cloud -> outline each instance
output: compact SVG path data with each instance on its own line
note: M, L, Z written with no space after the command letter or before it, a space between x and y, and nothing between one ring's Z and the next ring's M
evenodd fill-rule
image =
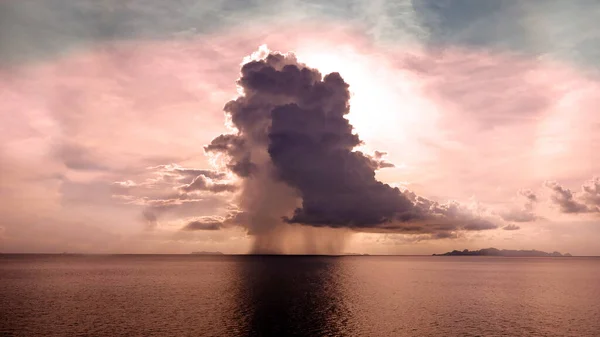
M597 45L588 42L600 37L600 31L594 23L600 9L597 2L590 0L572 2L556 1L546 1L543 7L534 2L524 1L493 1L487 2L463 0L442 2L437 0L412 1L418 21L423 29L428 32L427 40L430 46L465 46L471 49L502 50L511 50L523 54L551 56L552 58L567 60L596 68L592 61L599 50Z
M222 227L224 219L219 217L214 217L209 216L205 217L202 217L198 219L189 222L181 229L187 231L210 230L220 230Z
M236 191L236 186L228 182L228 177L226 173L213 170L183 167L176 164L168 164L149 167L145 170L136 174L138 181L131 179L113 182L110 187L112 194L112 199L126 205L134 205L143 208L142 217L149 230L157 227L159 218L176 219L183 217L196 216L213 213L218 213L227 208L229 202L227 198L215 195L215 193Z
M138 180L137 182L131 179L113 182L113 187L115 194L123 196L136 196L150 201L163 199L180 200L191 200L199 198L202 191L218 193L223 192L232 192L236 190L236 186L230 182L226 173L212 170L193 168L185 168L175 164L169 164L167 165L160 165L146 168L145 172L137 172Z
M538 200L537 196L532 190L525 189L518 192L519 199L525 199L521 206L518 208L515 207L505 211L500 212L499 214L504 221L517 222L529 222L534 221L539 218L534 211L535 206Z
M454 240L459 239L464 237L464 232L448 232L444 231L442 232L438 232L431 234L402 234L396 233L388 234L384 234L376 241L382 244L391 244L398 245L415 244L429 241L444 240Z
M204 175L201 174L195 177L191 183L181 186L180 189L185 192L202 191L209 191L217 193L224 192L234 192L237 188L235 185L226 183L215 183L210 180Z
M3 72L0 91L5 92L2 146L10 156L2 157L0 180L4 214L27 213L40 217L38 208L64 207L65 217L74 221L105 215L99 223L119 236L138 226L144 207L155 207L162 226L168 224L166 218L221 213L229 206L230 192L212 196L210 191L182 192L179 187L190 183L200 175L219 182L202 171L149 177L147 182L143 167L175 162L192 167L209 167L198 151L198 144L207 144L215 135L224 131L221 108L237 75L240 56L258 43L266 41L286 50L299 50L303 42L309 55L317 50L325 56L337 55L342 62L361 54L358 69L368 69L370 77L357 70L359 81L353 81L351 68L340 68L344 79L358 97L361 76L372 90L363 95L377 97L381 87L389 87L396 100L380 102L379 106L391 109L369 109L369 104L354 110L348 118L367 145L390 151L389 161L401 165L407 164L411 170L390 170L377 173L378 180L385 182L411 181L410 189L440 202L454 197L463 200L473 195L487 202L503 202L519 187L551 177L568 181L588 176L589 147L566 144L544 129L545 119L557 110L566 110L562 118L548 118L548 124L558 125L557 133L574 134L589 142L586 125L590 123L595 101L581 98L597 96L598 91L580 80L581 73L566 77L554 76L554 65L534 60L529 68L517 59L515 68L511 58L478 50L447 49L439 59L435 52L424 56L438 62L432 77L406 76L404 69L394 68L394 62L415 51L412 47L399 47L400 52L376 48L360 34L346 34L336 25L318 26L288 25L267 36L259 34L265 26L232 37L216 31L214 35L174 41L122 39L87 51L66 54L56 62L42 62ZM293 210L302 206L297 190L279 186L285 192L261 201L260 166L253 166L261 152L239 162L235 170L249 178L244 184L250 191L239 202L246 209L272 204L276 208L266 220L281 223L281 215L293 216ZM397 229L388 224L356 230L395 230L432 231L446 235L462 226L425 226L418 221L414 224L400 223ZM416 134L439 135L440 154L416 146L417 142L390 142L389 138L414 140ZM419 90L404 93L399 86L389 86L382 73L403 86L427 87L428 79L445 87L438 90L444 101ZM424 117L428 112L426 107L413 104L406 96L419 97L433 104L441 117L451 119L453 124L440 125ZM64 139L66 146L75 145L81 148L82 156L69 149L69 164L54 156L52 161L44 159L49 147L55 146L58 153ZM549 114L538 113L527 97L540 97L539 91L550 94ZM128 218L113 215L119 212L108 199L96 195L114 194L114 200L136 212ZM475 119L491 120L496 126L480 132L468 126ZM496 123L492 117L505 117L506 105L514 106L513 123ZM542 151L564 151L568 158L536 153L538 143L549 143ZM390 123L386 116L417 116L414 123ZM37 171L21 180L5 173L5 169ZM88 185L87 180L117 182L109 188ZM574 95L555 94L547 86L570 88ZM385 120L392 133L364 120ZM534 95L504 95L508 88L524 87L520 92ZM448 96L449 87L457 87L465 95ZM367 138L366 125L382 140ZM563 117L581 115L582 125ZM448 99L464 115L453 114ZM46 48L47 44L24 43L28 46ZM540 193L537 212L542 212L542 197ZM9 233L19 224L7 223ZM422 125L435 125L430 130L422 131ZM449 76L442 70L450 68L456 70ZM59 40L43 38L57 46ZM518 116L533 117L527 123ZM574 187L576 197L584 195ZM63 197L67 205L55 200ZM68 177L68 182L53 177ZM58 221L51 226L60 227L62 222ZM52 30L38 30L42 35ZM514 97L519 103L509 103ZM458 139L446 136L453 133Z
M537 218L536 214L531 211L532 210L522 209L511 209L511 210L503 212L500 213L500 215L505 221L522 222L528 222L535 221Z
M600 177L594 177L594 178L584 183L581 187L581 192L574 192L554 181L546 181L544 185L552 191L550 199L553 204L557 205L560 211L564 213L600 213Z
M64 164L68 169L87 171L104 171L108 168L103 164L101 159L95 157L93 151L89 148L79 145L67 142L64 142L58 149L56 155Z
M156 215L152 210L148 209L147 209L142 212L142 215L145 221L146 221L146 225L148 230L152 230L155 229L158 223L158 219Z
M448 233L459 230L473 231L495 229L497 225L469 208L456 202L441 204L380 182L375 177L375 170L390 165L382 164L383 151L370 156L354 149L363 143L346 117L349 112L350 87L338 73L331 73L324 76L318 71L298 62L293 54L271 53L261 48L242 68L238 84L244 93L224 106L238 133L220 135L204 148L207 152L223 154L230 158L226 166L243 180L241 209L246 215L246 224L253 234L267 227L271 230L281 225L281 219L290 224L299 224L320 227L347 228L365 231L383 230L411 233ZM244 204L249 198L255 201Z
M554 181L547 181L544 185L552 191L550 198L552 203L558 206L560 211L564 213L584 213L592 211L586 204L580 201L575 197L575 193Z
M565 90L552 83L543 80L548 74L547 69L540 69L539 61L510 53L494 53L474 50L460 51L453 47L447 49L434 51L424 54L407 55L401 59L402 66L419 75L420 79L426 84L424 88L430 98L444 105L445 111L440 122L455 125L458 118L465 125L457 125L460 129L453 132L459 133L463 128L471 127L478 132L530 122L546 114L555 101L555 97L564 94ZM471 137L470 133L456 136Z
M520 227L514 224L510 224L505 226L501 229L509 231L519 230L520 228Z
M465 220L464 223L465 223L462 227L462 229L470 231L475 231L486 230L495 229L499 227L495 224L489 221L482 219L474 219L472 220Z
M0 2L0 43L5 47L0 50L0 61L15 62L63 54L74 49L109 41L140 38L145 39L185 38L185 35L193 35L205 33L217 27L229 26L230 22L225 18L232 13L221 11L226 1L216 1L207 6L201 5L192 0L185 0L166 7L158 1L148 1L128 3L100 3L90 0L82 0L74 4L67 0L46 1L36 0L26 3L11 0ZM256 6L242 2L236 2L235 9L236 15L245 15Z
M393 168L396 166L393 164L385 161L384 158L387 154L386 152L376 151L374 151L374 155L370 157L372 161L373 168L376 170L384 168Z
M225 172L219 172L214 170L191 168L182 167L176 164L168 164L164 165L160 165L153 167L148 168L154 170L161 173L165 177L174 177L179 180L182 180L188 178L194 178L200 175L212 179L223 179L227 176Z
M538 198L536 194L532 191L528 189L524 189L519 191L519 195L520 195L527 199L528 203L528 205L532 205L532 203L534 203L538 201Z
M583 184L581 194L581 199L591 210L595 210L595 212L600 212L600 177L595 177Z
M352 20L353 25L366 29L371 38L391 40L397 43L413 42L426 34L421 28L412 5L406 0L399 4L377 4L364 0L357 1L351 6L341 6L340 1L317 3L309 3L299 0L293 0L282 3L272 0L249 2L233 0L217 0L204 4L191 0L182 0L165 7L159 0L101 3L91 0L81 0L74 4L68 0L57 0L53 1L33 0L26 2L11 0L0 2L0 42L4 47L0 52L0 66L5 62L18 63L63 55L71 51L117 40L147 40L176 39L183 40L231 29L236 32L244 31L266 22L289 26L291 22L305 27L322 21L346 24Z

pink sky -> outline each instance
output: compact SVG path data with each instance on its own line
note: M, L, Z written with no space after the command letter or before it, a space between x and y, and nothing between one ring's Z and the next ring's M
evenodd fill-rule
M392 49L375 46L357 32L342 26L316 26L311 27L270 27L268 35L261 29L173 41L139 41L107 42L57 58L0 70L0 215L0 240L3 252L95 252L186 253L193 250L216 250L235 253L247 253L251 240L242 228L229 228L216 231L180 231L193 218L226 215L235 199L234 193L202 193L159 215L151 229L142 214L145 206L167 199L182 183L163 179L178 167L214 169L202 148L216 136L227 131L222 105L237 95L235 84L243 58L265 43L272 50L295 51L299 60L324 72L337 71L347 80L353 93L350 120L365 143L364 150L388 152L386 159L397 167L378 171L378 178L387 183L411 189L421 195L442 202L452 199L495 215L524 206L518 190L531 189L538 197L534 211L538 220L516 224L520 230L496 230L466 233L457 239L421 240L398 234L353 234L345 247L346 252L426 254L454 249L496 247L501 248L555 250L583 255L600 255L596 239L600 234L599 212L561 214L544 182L551 179L576 192L600 170L598 151L600 117L596 110L600 103L600 82L565 64L522 56L456 48L434 51L406 45Z

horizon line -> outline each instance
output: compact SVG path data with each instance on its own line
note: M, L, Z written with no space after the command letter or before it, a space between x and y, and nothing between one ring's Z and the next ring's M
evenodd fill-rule
M460 255L447 255L432 253L434 254L356 254L352 253L344 254L286 254L266 253L262 254L250 253L209 253L205 254L183 253L72 253L68 252L58 253L49 253L29 252L25 253L21 252L0 252L0 255L56 255L63 256L68 255L75 256L80 256L84 255L88 256L92 255L99 256L113 256L117 255L130 256L151 256L162 255L166 256L170 255L185 256L209 256L213 257L218 256L283 256L306 257L382 257L391 256L414 257L479 257L477 258L485 257L528 258L548 258L583 257L600 257L600 255L583 255L561 256L514 256Z

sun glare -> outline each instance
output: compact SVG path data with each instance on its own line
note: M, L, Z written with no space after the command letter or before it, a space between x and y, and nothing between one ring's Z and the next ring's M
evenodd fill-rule
M418 83L407 73L390 65L388 61L377 55L362 54L351 48L345 48L328 51L318 47L316 52L312 49L299 49L296 54L299 61L319 70L324 75L334 72L338 72L350 86L351 95L349 119L355 130L367 144L366 148L384 143L406 144L410 142L417 126L429 125L434 116L432 109L428 107L419 90Z

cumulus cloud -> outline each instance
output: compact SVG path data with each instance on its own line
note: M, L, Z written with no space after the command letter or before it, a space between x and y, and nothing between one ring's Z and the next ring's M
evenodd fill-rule
M554 181L546 181L545 186L550 189L552 193L550 197L551 202L557 206L562 213L600 213L600 177L594 177L594 178L584 183L581 187L581 192L574 192Z
M561 212L566 213L585 213L590 211L587 205L576 197L574 192L567 188L554 181L545 181L545 187L549 188L552 193L550 197L551 202L558 207Z
M519 191L519 195L525 198L529 202L526 205L527 208L527 205L532 206L533 203L537 202L538 198L536 194L532 191L528 189L524 189Z
M596 212L600 212L600 177L595 177L583 184L582 188L582 192L581 199L590 209Z
M251 235L267 232L284 223L322 227L347 228L364 231L394 231L408 233L444 233L435 235L448 236L455 230L484 230L497 228L496 224L469 208L456 202L441 204L377 181L374 171L391 165L382 161L383 151L370 156L354 149L363 143L346 117L349 112L349 86L339 73L331 73L324 76L318 71L298 62L293 54L270 53L266 50L262 50L241 67L241 76L238 83L244 93L224 106L237 132L218 136L205 148L206 152L224 154L229 160L226 166L243 181L240 205Z
M534 211L535 206L538 200L537 195L532 191L527 189L525 190L520 190L518 193L521 205L518 207L514 207L502 212L500 212L500 216L506 221L517 222L529 222L534 221L539 218Z
M157 227L159 218L168 217L172 219L181 217L202 215L208 212L218 212L222 209L226 209L229 202L226 197L218 196L214 193L234 192L237 187L229 181L227 173L212 170L182 167L176 164L168 164L148 167L145 172L138 174L142 178L137 181L129 179L113 182L111 188L113 198L125 204L142 206L142 217L147 229L151 230Z
M520 226L514 224L510 224L505 226L501 229L509 231L519 230L520 228Z
M207 216L205 217L201 217L188 222L181 230L187 231L208 230L220 230L223 225L224 218L211 216Z

